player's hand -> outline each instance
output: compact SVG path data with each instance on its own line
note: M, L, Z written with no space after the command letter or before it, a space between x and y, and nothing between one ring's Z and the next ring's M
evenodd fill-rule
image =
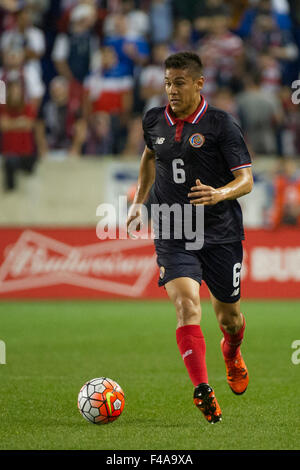
M187 194L190 199L190 203L194 205L214 205L222 200L222 196L221 192L217 189L207 185L201 183L200 179L196 179L196 186L192 187L190 193Z
M127 229L127 234L128 234L130 238L137 238L134 232L140 231L142 228L141 211L138 207L133 204L130 208L127 219L126 223Z

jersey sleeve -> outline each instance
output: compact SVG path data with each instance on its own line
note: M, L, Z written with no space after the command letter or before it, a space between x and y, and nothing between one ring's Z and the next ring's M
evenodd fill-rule
M154 150L153 147L152 140L150 132L151 127L153 126L154 120L153 109L150 109L145 115L143 118L142 123L143 130L144 134L144 140L146 145L150 150Z
M239 126L230 115L224 115L224 118L222 119L220 132L218 141L220 149L229 168L231 172L244 168L251 167L251 158L244 139L241 128Z

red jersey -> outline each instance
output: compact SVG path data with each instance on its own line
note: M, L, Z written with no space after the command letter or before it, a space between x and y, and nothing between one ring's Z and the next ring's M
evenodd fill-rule
M33 130L28 130L17 129L13 130L7 130L1 132L1 153L6 156L12 155L23 156L29 156L33 155L35 150ZM17 118L21 117L28 118L34 120L36 116L36 111L30 104L26 104L21 110L14 110L10 109L6 106L0 106L0 118L5 117L18 119Z

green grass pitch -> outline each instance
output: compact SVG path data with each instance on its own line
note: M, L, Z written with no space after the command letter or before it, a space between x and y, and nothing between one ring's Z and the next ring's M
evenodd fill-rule
M0 449L57 449L154 450L299 449L300 435L300 416L299 402L300 366L292 363L292 342L300 338L299 324L300 302L244 301L242 305L247 321L246 335L242 350L249 370L250 380L248 389L243 396L235 396L228 387L225 377L225 369L220 349L221 334L210 304L203 301L202 328L206 338L209 379L222 409L223 422L213 425L208 424L192 403L193 387L189 379L175 341L175 317L173 306L168 302L125 301L121 302L72 301L66 302L0 302L0 339L6 343L6 364L0 366ZM77 409L77 396L80 388L88 380L100 376L107 376L117 381L125 391L126 402L123 414L116 422L106 425L93 425L82 418Z

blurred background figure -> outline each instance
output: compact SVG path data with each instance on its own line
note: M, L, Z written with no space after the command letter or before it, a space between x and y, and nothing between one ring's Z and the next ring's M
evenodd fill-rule
M142 124L141 120L140 115L132 117L128 124L127 131L128 133L125 147L122 153L123 156L138 157L142 153L144 148L144 144Z
M93 5L87 4L78 4L71 12L69 29L68 33L62 33L58 35L55 41L52 54L52 58L58 73L69 81L69 94L70 106L73 113L79 112L82 105L83 95L83 82L92 70L92 64L93 56L97 51L99 46L98 39L93 30L96 18L96 11Z
M187 19L180 19L175 23L174 33L171 41L170 48L170 53L175 53L194 49L194 45L192 39L192 31L193 33L192 23Z
M278 151L276 133L282 121L283 115L280 101L273 95L268 94L261 88L261 75L259 71L253 71L248 73L244 80L245 88L242 92L237 95L237 101L238 115L247 141L250 145L253 151L257 154L272 155Z
M279 27L276 23L271 13L266 10L261 10L255 17L248 39L249 54L252 60L255 60L258 54L265 53L278 62L280 69L283 83L286 84L291 83L296 76L295 75L292 67L298 57L298 50L290 31L282 30Z
M145 113L154 106L163 106L167 104L165 93L164 76L164 72L163 65L164 61L171 51L167 43L158 43L152 46L151 63L144 67L141 73L139 83L140 97L144 104L143 112Z
M1 137L0 152L3 158L2 162L4 179L4 188L9 191L15 189L17 184L16 175L19 170L32 174L36 161L36 152L34 138L34 128L36 116L36 109L29 103L25 103L23 84L21 80L16 80L7 82L6 97L6 104L0 106L0 127Z
M296 157L300 157L300 118L299 105L293 103L291 99L290 91L289 87L285 86L280 89L279 95L283 109L283 118L280 135L280 155ZM299 84L300 87L300 81Z
M112 127L110 114L106 112L96 111L90 116L88 128L83 151L84 154L94 156L99 156L108 155L112 154L114 149Z
M66 1L62 0L61 5L61 9L62 13L57 23L57 27L58 31L66 33L69 31L71 18L74 9L79 5L88 5L92 7L94 11L93 29L96 35L101 39L103 35L103 26L104 20L107 14L106 9L102 6L103 2L98 0L71 0Z
M110 76L119 77L134 77L135 66L143 66L148 62L149 54L149 46L147 40L141 35L137 36L137 31L129 31L129 21L126 15L119 13L114 15L110 18L112 22L112 27L111 31L108 31L104 39L104 45L113 48L117 56L118 60L114 68L108 72Z
M121 4L121 9L122 13L126 16L128 25L128 31L131 31L132 36L141 37L147 38L150 33L150 19L141 2L137 2L134 0L123 0Z
M153 44L157 43L166 42L170 41L173 33L173 19L171 1L167 0L153 0L150 4L149 10L150 22L151 40Z
M282 160L279 164L278 174L275 177L273 181L273 192L274 190L273 204L270 213L270 224L273 229L281 225L285 225L300 226L300 172L294 159L290 158L287 158Z
M81 119L81 115L73 110L70 100L70 82L65 77L57 76L50 83L50 98L44 104L41 109L38 117L37 134L37 146L41 155L58 150L78 154L81 152L82 143L78 137L78 133L80 133L80 127L82 128L84 124L80 125Z
M118 62L117 54L114 48L110 46L103 46L100 51L100 68L93 73L85 80L84 87L85 91L84 98L83 115L88 124L93 121L93 115L97 113L109 113L110 117L111 131L113 138L112 153L116 154L121 153L124 147L126 138L128 121L130 117L133 105L133 79L131 76L114 73Z
M36 68L29 62L25 62L25 51L21 46L8 43L5 48L2 49L1 60L2 58L2 67L0 67L0 80L7 82L18 79L24 83L24 98L26 102L30 102L34 107L39 108L45 92L45 86Z
M30 5L25 3L25 6L19 8L14 14L14 23L11 28L6 30L2 35L1 40L1 49L2 51L9 48L15 48L24 49L24 62L32 66L41 77L42 75L42 71L40 61L45 51L45 36L42 30L33 25L33 9Z
M202 37L210 31L210 26L211 18L217 15L229 15L230 10L228 6L224 4L223 0L204 0L198 3L195 7L195 14L196 18L194 24L195 28L201 36Z
M203 90L204 95L209 99L216 91L219 86L227 86L231 87L233 91L237 91L240 85L240 80L244 63L244 46L241 38L229 30L229 17L226 9L222 8L210 17L209 29L199 43L198 51L203 60L204 66L203 74L206 78Z
M237 104L235 97L233 93L229 87L222 87L216 92L212 100L212 105L213 105L229 113L233 116L234 116L236 121L239 121L238 109Z

